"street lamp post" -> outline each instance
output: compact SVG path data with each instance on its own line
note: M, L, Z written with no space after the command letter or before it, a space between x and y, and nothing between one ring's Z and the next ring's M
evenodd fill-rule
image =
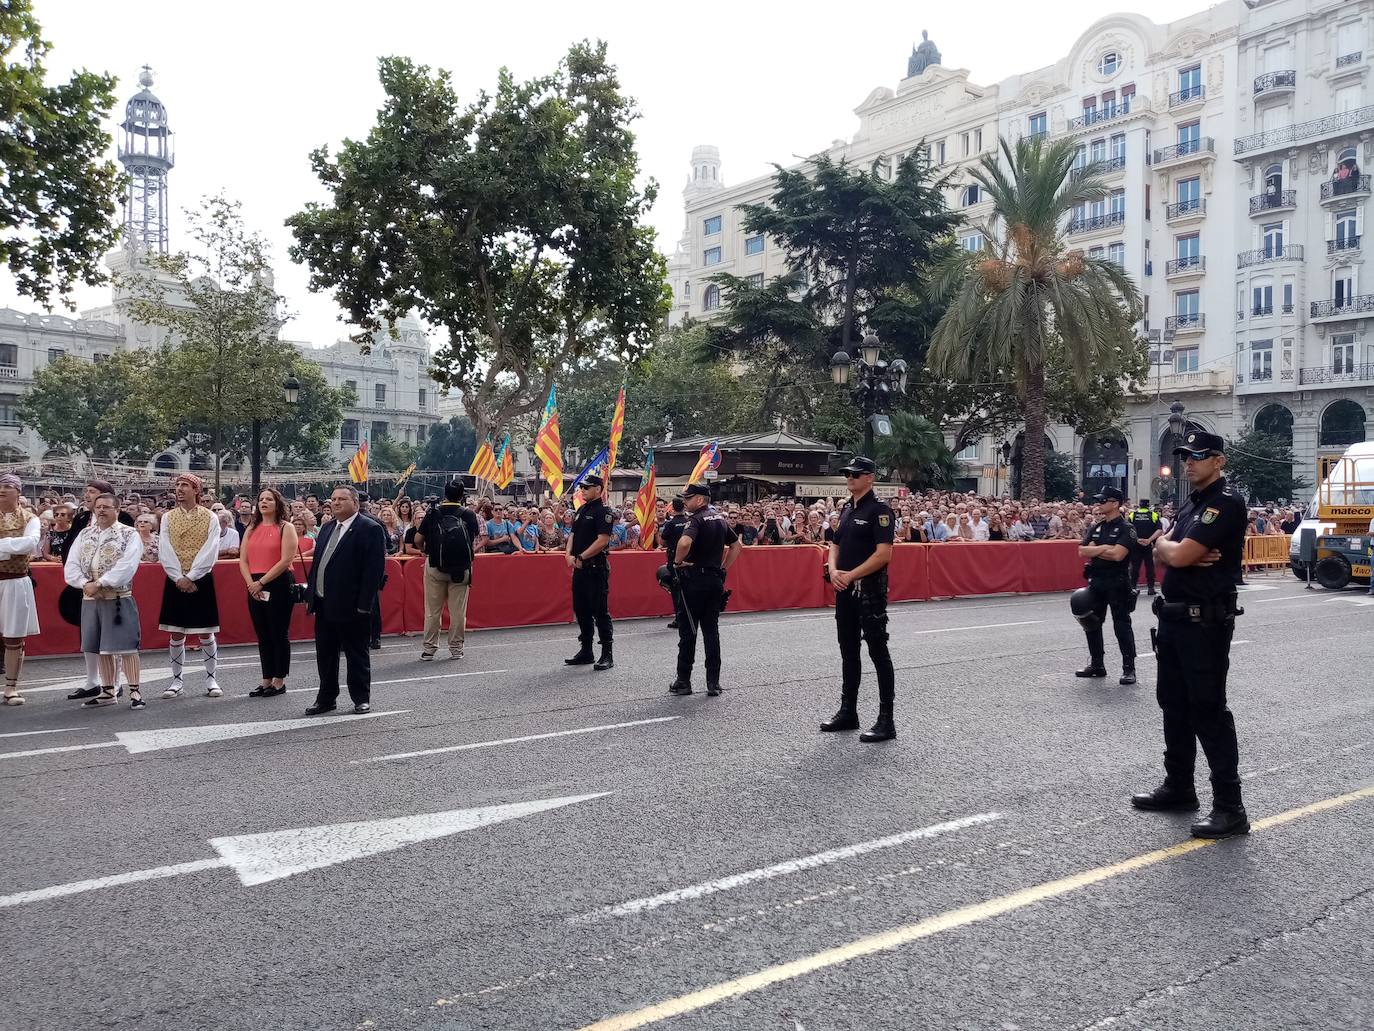
M1176 400L1169 405L1170 413L1167 420L1171 443L1170 466L1166 469L1161 462L1161 475L1172 479L1172 484L1175 506L1182 503L1184 478L1176 475L1174 467L1177 463L1176 456L1172 456L1172 448L1182 441L1187 425L1184 403Z
M888 413L891 398L905 395L908 378L908 365L900 358L889 364L881 359L880 342L876 333L868 332L863 338L860 354L852 358L847 351L839 350L831 358L832 381L838 386L847 386L854 379L850 391L851 398L860 406L865 418L864 453L866 457L874 458L874 427L877 417ZM885 428L884 436L891 431Z
M251 491L254 506L261 489L261 441L262 419L255 417L251 424ZM299 399L300 383L292 370L282 385L283 396L288 405L296 405Z

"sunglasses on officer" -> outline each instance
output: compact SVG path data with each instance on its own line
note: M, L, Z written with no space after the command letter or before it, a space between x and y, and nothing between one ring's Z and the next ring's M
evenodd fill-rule
M1210 450L1202 450L1200 451L1184 451L1181 454L1185 461L1203 461L1215 457L1220 457L1221 453Z

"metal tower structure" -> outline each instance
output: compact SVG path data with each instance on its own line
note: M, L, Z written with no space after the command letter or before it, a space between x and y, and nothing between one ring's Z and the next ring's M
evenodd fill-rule
M137 80L143 88L128 101L118 156L130 180L125 200L123 222L127 240L152 253L167 254L169 246L167 176L174 164L173 135L169 128L166 108L150 90L153 80L151 68L145 64Z

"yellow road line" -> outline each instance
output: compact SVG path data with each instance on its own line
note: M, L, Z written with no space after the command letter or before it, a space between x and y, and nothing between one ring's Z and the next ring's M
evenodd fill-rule
M1193 839L1112 864L1034 886L1004 896L942 913L918 922L868 936L810 956L774 966L637 1010L589 1024L580 1031L627 1031L695 1011L785 981L796 979L812 972L891 949L956 928L978 923L1100 882L1144 869L1215 844L1212 840ZM1251 830L1262 831L1374 796L1374 786L1370 786L1255 821Z

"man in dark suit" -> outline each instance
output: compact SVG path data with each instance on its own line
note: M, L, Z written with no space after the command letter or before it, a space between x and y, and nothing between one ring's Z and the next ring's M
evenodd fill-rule
M306 711L306 715L318 715L334 711L339 692L339 659L341 650L346 660L347 686L357 714L370 712L370 656L368 647L373 607L377 604L386 555L384 530L380 523L359 511L358 493L349 486L336 487L329 502L334 518L325 524L316 541L314 559L307 581L309 611L315 618L315 636L319 686L316 700Z

